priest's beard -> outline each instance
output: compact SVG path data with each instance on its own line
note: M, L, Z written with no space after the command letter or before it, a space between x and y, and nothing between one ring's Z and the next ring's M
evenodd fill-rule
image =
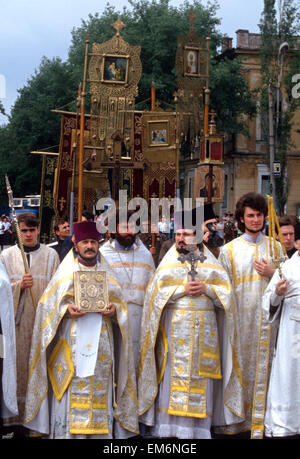
M187 249L183 247L178 247L180 248L176 248L177 252L181 254L188 254L189 252Z
M134 243L136 239L136 235L134 234L127 234L126 236L122 236L118 233L116 233L115 238L118 242L121 245L125 248L127 248L131 247Z

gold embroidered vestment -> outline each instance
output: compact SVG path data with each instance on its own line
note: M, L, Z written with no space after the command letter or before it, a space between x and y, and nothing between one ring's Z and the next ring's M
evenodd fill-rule
M174 245L164 258L151 281L146 293L141 330L140 355L138 374L138 391L139 413L146 420L147 412L154 402L158 391L158 386L163 377L166 361L166 352L171 354L171 375L169 404L167 412L172 415L203 418L207 416L206 407L206 386L207 378L218 379L222 378L221 369L218 333L214 302L218 301L220 305L226 312L228 334L233 352L233 362L231 374L224 391L224 397L226 402L235 413L240 413L241 402L239 396L242 384L239 364L235 357L236 334L234 316L231 299L231 287L224 269L208 250L204 251L207 258L204 263L197 263L198 278L207 285L207 294L196 297L184 295L184 285L187 281L190 267L186 262L183 266L178 260L178 254ZM171 314L171 340L166 341L165 316ZM226 397L228 392L235 393L235 397L230 398Z

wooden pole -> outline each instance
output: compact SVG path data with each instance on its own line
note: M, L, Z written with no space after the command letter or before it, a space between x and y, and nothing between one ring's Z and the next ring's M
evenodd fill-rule
M151 110L154 111L155 109L155 84L152 80L151 95Z
M210 37L206 37L207 53L207 64L206 62L207 67L206 78L205 99L204 104L205 102L204 117L204 135L206 136L208 135L209 125L209 97L210 93L209 86L210 71L209 73L210 67Z
M269 156L270 178L270 194L273 199L274 206L276 209L276 192L275 185L276 187L273 169L275 154L275 144L274 129L273 106L273 100L272 85L270 81L268 87L269 122Z
M83 168L83 164L82 166L83 161L84 143L84 135L85 113L86 80L87 68L88 53L89 43L89 34L87 34L85 53L84 69L83 82L82 88L80 96L80 139L79 148L78 171L78 221L80 222L82 218L82 194L83 188L82 184Z
M209 126L209 97L210 91L206 87L205 92L205 102L204 119L204 135L207 136L208 136Z
M24 268L25 273L27 274L30 272L27 260L25 253L23 244L21 234L17 217L14 206L12 189L11 188L9 180L7 175L6 173L5 177L8 196L9 206L11 207L13 218L15 228L19 247L21 252ZM34 309L35 309L37 305L36 299L34 295L33 288L29 286L29 290L31 297L32 302Z

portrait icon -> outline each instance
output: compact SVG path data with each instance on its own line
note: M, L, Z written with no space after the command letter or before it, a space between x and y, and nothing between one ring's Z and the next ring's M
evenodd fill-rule
M150 121L148 127L149 131L149 146L154 147L154 146L158 147L163 147L168 146L170 142L169 137L169 121L165 120L167 121Z
M204 202L208 202L209 188L209 165L202 165L195 170L194 177L194 198L200 197L204 198ZM225 178L224 169L218 166L214 166L211 175L211 202L215 203L224 201L224 184Z
M199 48L196 48L186 47L184 51L184 75L187 76L200 76L200 60L199 58L200 52Z
M151 143L153 144L157 144L166 143L167 141L167 133L166 129L154 129L151 133Z
M126 56L109 55L105 55L104 57L103 72L102 81L108 83L112 83L123 84L127 83L128 75L128 57Z

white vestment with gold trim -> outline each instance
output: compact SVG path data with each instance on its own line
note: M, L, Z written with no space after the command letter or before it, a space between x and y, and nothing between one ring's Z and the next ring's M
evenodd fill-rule
M114 438L125 438L138 433L136 383L127 307L123 299L120 287L105 258L99 252L100 260L96 267L91 268L80 265L72 249L63 261L40 301L34 329L30 361L28 390L26 399L25 426L36 431L47 434L52 438ZM100 270L105 271L108 284L109 301L116 305L115 323L110 319L102 315L102 325L98 332L97 349L86 349L86 354L97 352L97 358L93 375L85 377L77 376L76 367L77 332L81 318L73 319L67 313L68 304L75 302L73 272L78 271ZM47 370L47 359L53 391L48 391ZM96 313L86 313L93 314L96 322L101 316ZM56 353L56 345L60 346Z
M17 397L16 370L16 345L14 319L14 306L12 292L8 276L1 261L0 262L0 288L1 296L0 319L2 336L0 334L0 359L3 359L3 367L2 380L0 386L2 389L2 393L0 393L1 401L1 410L0 417L5 418L12 417L18 414Z
M254 268L254 261L264 259L272 264L270 252L270 238L261 234L254 244L250 236L244 234L221 247L219 261L228 273L232 284L237 315L236 317L239 331L241 348L239 358L242 368L243 378L245 386L243 391L245 422L229 426L222 426L218 431L230 434L252 430L252 437L262 438L263 430L263 418L265 407L265 395L267 390L271 351L276 336L262 313L262 298L270 278L260 276ZM278 250L282 256L281 244L276 242ZM223 424L219 419L216 424Z
M25 270L21 250L17 245L7 248L1 252L0 258L3 263L11 283L14 305L14 309L16 321L15 325L16 341L17 381L18 415L4 419L4 424L10 425L21 424L24 422L24 413L28 376L28 365L30 352L31 338L33 330L37 305L40 298L57 269L59 265L59 258L55 250L41 243L37 249L26 254L29 267L29 271L33 277L33 285L32 290L36 303L34 306L29 288L21 290L21 283Z
M240 394L242 382L240 378L239 364L234 355L238 346L237 335L234 326L234 311L232 307L231 286L226 272L209 250L204 249L206 259L204 263L196 262L197 278L207 285L207 293L198 297L186 296L184 288L191 267L186 261L183 265L178 259L179 254L174 245L164 257L149 285L146 293L141 330L140 349L140 358L138 370L138 393L140 421L153 427L152 432L155 436L186 438L210 438L210 429L213 413L213 402L212 395L213 381L219 381L219 407L228 422L237 422L242 419ZM226 331L220 335L225 344L227 358L221 362L216 307L225 312L224 326Z
M152 255L149 251L138 238L137 241L129 250L121 250L116 240L108 241L100 247L100 251L109 263L111 268L115 274L116 278L121 286L123 295L128 306L131 333L136 371L137 369L139 354L139 343L141 320L145 294L147 286L154 272L155 268Z
M272 322L280 315L280 321L275 353L272 364L269 387L267 398L265 420L265 432L266 436L273 436L280 437L300 434L300 350L300 258L298 251L282 265L282 274L284 279L288 280L289 284L285 297L276 296L275 288L280 279L278 269L275 273L265 292L263 300L263 307L268 319ZM270 309L270 306L276 307L276 310Z

